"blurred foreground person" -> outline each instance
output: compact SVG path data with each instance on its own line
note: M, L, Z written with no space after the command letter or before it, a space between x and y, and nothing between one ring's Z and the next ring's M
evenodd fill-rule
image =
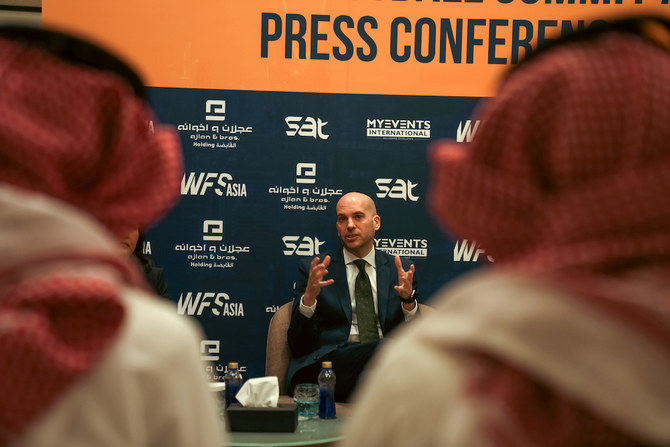
M573 36L534 54L509 74L496 97L485 104L478 117L483 123L471 144L435 142L431 151L433 174L430 201L435 216L452 235L477 241L495 260L495 267L476 271L439 292L431 301L439 310L401 333L382 349L355 402L345 446L585 446L670 445L670 205L670 52L656 40L670 36L669 22L651 19L626 19Z
M181 173L181 156L176 132L161 126L149 127L153 120L140 79L123 63L99 47L61 33L17 27L0 27L0 259L0 446L221 446L219 420L199 356L200 331L192 321L177 315L173 307L152 294L138 270L118 247L118 240L136 225L144 226L162 216L178 198Z

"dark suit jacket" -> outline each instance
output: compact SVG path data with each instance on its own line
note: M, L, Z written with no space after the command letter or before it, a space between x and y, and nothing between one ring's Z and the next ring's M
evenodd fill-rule
M156 293L158 295L169 300L170 297L166 281L164 275L164 270L161 268L153 266L149 266L144 268L145 277L147 281L151 286Z
M342 248L320 255L321 260L328 255L332 257L325 280L332 278L335 280L334 284L322 288L318 297L316 311L312 318L306 318L299 311L300 300L306 288L311 258L300 260L299 273L293 293L293 305L291 321L288 331L288 340L292 357L288 370L287 379L289 383L294 374L301 368L321 361L322 357L337 348L346 345L349 336L352 319L351 300L347 283L346 270ZM378 315L380 324L384 337L404 320L400 299L393 287L398 284L398 275L393 256L376 249L375 254L377 277ZM412 262L408 259L402 259L403 268L407 270ZM414 290L416 290L416 279L414 279Z
M140 266L147 282L155 292L158 295L169 300L170 300L170 297L166 281L164 275L164 270L154 265L152 260L148 256L141 254L133 253L133 254Z

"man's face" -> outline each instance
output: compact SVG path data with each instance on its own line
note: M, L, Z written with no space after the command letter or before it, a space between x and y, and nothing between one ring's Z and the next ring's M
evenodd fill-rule
M132 254L135 249L137 243L139 238L139 228L134 228L129 231L126 235L121 241L121 245L123 252L129 255Z
M371 199L363 194L353 193L349 193L341 198L336 207L337 215L336 227L340 238L343 244L350 252L359 257L363 257L369 253L373 246L375 233L380 227L380 218L376 213L374 205Z

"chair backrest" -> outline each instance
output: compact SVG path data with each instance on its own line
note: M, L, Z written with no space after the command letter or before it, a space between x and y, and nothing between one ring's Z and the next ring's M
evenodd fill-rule
M291 318L292 302L289 302L282 305L276 312L271 319L269 324L267 336L266 351L265 376L277 376L279 383L279 393L283 395L287 394L286 376L291 356L287 338L287 332Z
M292 306L292 301L282 305L271 318L268 329L266 349L265 376L278 376L280 396L287 394L286 376L291 356L287 338L287 331L290 323ZM420 313L427 315L435 311L435 309L425 304L419 304Z

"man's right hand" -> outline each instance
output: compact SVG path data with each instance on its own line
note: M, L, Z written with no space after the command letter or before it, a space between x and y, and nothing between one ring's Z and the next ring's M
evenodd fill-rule
M331 259L330 256L326 256L322 263L319 257L315 257L311 262L307 284L302 300L302 301L305 306L312 306L316 302L316 298L319 294L322 287L330 286L334 283L334 279L323 280L324 276L328 274L327 266L329 265Z

